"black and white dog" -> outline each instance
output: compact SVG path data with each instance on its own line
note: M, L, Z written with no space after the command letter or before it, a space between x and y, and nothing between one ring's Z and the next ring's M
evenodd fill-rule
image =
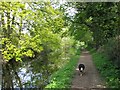
M80 77L81 76L84 74L85 65L83 64L79 64L79 66L78 67L80 72L79 73Z

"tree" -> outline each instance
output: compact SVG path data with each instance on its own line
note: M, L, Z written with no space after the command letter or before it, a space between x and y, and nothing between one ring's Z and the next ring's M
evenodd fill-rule
M57 68L53 69L52 69L54 65L56 57L52 58L56 55L59 56L59 53L58 53L60 45L60 37L58 34L60 33L61 29L63 26L64 22L62 18L62 13L58 10L53 8L49 2L43 3L25 3L9 2L1 2L0 4L2 12L0 20L1 19L2 20L1 29L2 30L1 35L3 35L2 42L2 51L4 63L3 64L3 78L2 82L3 88L12 88L17 87L17 86L21 88L26 84L21 81L21 77L19 75L20 70L26 66L27 67L32 68L32 70L28 70L28 71L32 71L32 75L33 73L35 78L34 80L37 86L42 87L42 85L46 82L46 78ZM40 83L40 80L35 77L38 73L44 74L42 76L43 80L41 79L43 83ZM51 66L52 64L53 62L53 66ZM48 71L49 68L49 73Z
M84 37L86 33L86 31L91 33L92 31L92 35L95 47L97 48L95 49L99 48L99 46L103 45L107 42L109 38L114 37L117 35L118 29L118 3L114 3L110 2L108 3L76 3L76 8L78 12L75 17L73 21L72 20L73 24L72 26L71 24L71 31L70 29L71 34L75 36L76 38L80 40L80 39Z

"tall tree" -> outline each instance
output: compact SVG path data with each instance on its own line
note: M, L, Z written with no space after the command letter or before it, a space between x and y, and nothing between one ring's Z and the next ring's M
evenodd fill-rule
M115 3L110 2L106 3L76 3L76 8L78 12L75 17L73 21L73 25L71 27L71 31L70 29L71 34L73 34L77 39L81 39L82 36L83 38L86 33L86 31L88 32L92 32L92 33L94 44L96 47L97 48L102 45L106 43L107 42L109 38L114 37L118 34L115 33L118 31L118 3Z
M58 51L60 50L60 45L61 39L59 34L64 26L64 20L61 18L63 17L62 13L58 9L54 9L49 2L37 3L31 3L5 2L1 2L0 5L2 7L0 7L2 11L1 16L2 23L1 24L1 30L4 32L0 34L3 35L2 42L2 51L4 63L3 64L3 74L2 87L5 88L13 88L18 86L18 87L22 88L25 84L26 83L23 83L19 74L20 70L20 68L24 68L28 67L33 69L27 71L32 72L32 76L34 73L34 78L33 80L35 83L31 85L34 85L40 87L44 86L48 77L54 70L53 68L55 61L59 55ZM42 75L42 79L38 77L35 77L35 76L39 74ZM31 81L30 86L32 82Z

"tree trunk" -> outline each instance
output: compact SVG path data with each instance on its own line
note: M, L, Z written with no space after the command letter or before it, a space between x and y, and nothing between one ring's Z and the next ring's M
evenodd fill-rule
M12 73L10 69L10 65L7 63L3 65L3 79L2 77L3 81L2 79L3 84L3 88L8 88L11 89L9 88L13 89L14 88L12 76Z
M10 24L10 11L8 11L7 14L7 37L10 38L11 31Z

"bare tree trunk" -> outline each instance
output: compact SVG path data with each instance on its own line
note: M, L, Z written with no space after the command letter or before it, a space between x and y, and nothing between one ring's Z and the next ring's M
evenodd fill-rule
M14 72L16 76L16 80L18 80L19 84L20 90L22 90L22 85L19 75L18 77L18 73L14 70Z
M2 25L1 25L3 28L2 27L3 31L3 36L5 39L6 35L6 31L7 32L5 27L5 23L4 16L5 18L4 14L4 10L2 14L1 13L1 17Z
M8 11L7 14L7 37L10 38L11 31L10 24L10 11Z
M9 88L13 89L14 87L13 82L12 73L10 69L10 65L7 63L8 64L4 64L3 67L3 81L2 79L3 83L3 88L8 88L11 89Z
M21 35L22 29L22 16L20 19L19 30L19 39L21 39Z

